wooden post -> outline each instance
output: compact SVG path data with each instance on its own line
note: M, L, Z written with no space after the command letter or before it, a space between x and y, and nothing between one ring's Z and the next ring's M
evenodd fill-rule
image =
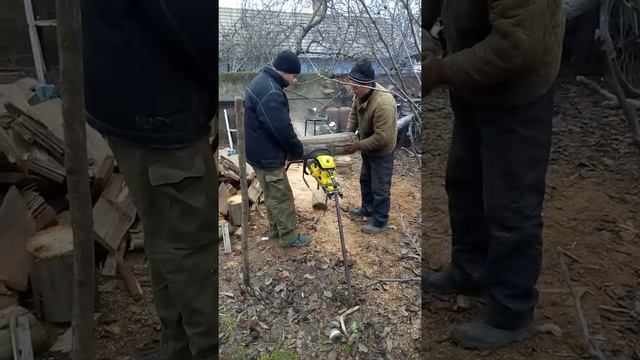
M72 360L92 359L94 355L93 342L93 318L95 295L94 235L89 180L84 105L82 33L81 4L79 0L56 0L56 12L58 20L57 34L59 53L60 79L64 125L65 149L65 164L67 179L68 197L71 215L74 247L74 276L72 310L73 343L72 350Z
M248 238L249 228L248 223L249 217L248 190L246 164L245 138L244 125L243 101L241 97L235 97L235 103L237 138L238 143L237 148L239 157L240 179L242 202L242 242L243 264L243 283L248 289L250 286L250 276L249 253Z

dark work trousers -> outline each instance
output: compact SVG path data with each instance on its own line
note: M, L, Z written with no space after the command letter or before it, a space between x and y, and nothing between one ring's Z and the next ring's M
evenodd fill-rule
M360 178L362 205L363 210L370 215L372 224L377 227L383 227L387 225L388 221L390 206L390 193L393 170L394 152L383 156L373 156L362 153L362 164Z
M446 185L449 201L450 220L452 229L452 259L453 271L469 282L483 286L488 292L486 322L495 327L512 330L524 327L531 322L538 295L535 286L540 272L542 251L542 207L545 190L545 179L550 152L553 108L553 89L530 103L516 106L491 106L468 102L452 94L451 101L455 119L446 175Z

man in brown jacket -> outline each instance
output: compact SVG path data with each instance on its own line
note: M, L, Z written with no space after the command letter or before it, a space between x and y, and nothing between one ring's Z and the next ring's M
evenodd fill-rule
M483 349L500 347L533 336L533 315L538 296L535 286L540 270L542 251L542 206L545 190L545 179L550 149L553 108L553 85L559 69L564 30L564 14L561 0L427 0L423 9L426 29L430 29L441 14L448 54L441 58L435 54L423 53L423 96L440 86L448 87L455 119L446 177L452 235L452 261L447 270L423 278L423 292L439 294L481 294L487 297L485 313L477 320L453 327L451 334L452 340L465 347Z
M352 132L358 131L359 140L349 146L350 151L361 151L362 157L362 163L360 179L361 191L361 207L354 209L349 212L352 217L370 217L372 221L362 227L362 231L369 234L379 233L387 229L390 204L390 192L393 169L394 152L397 136L397 126L396 103L392 95L385 90L382 86L374 81L375 73L369 60L362 60L356 64L348 75L352 90L355 95L346 130Z

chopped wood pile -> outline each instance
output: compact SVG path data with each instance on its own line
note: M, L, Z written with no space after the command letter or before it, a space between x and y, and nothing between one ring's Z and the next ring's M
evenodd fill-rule
M218 164L219 186L218 198L219 220L219 240L223 239L223 224L228 222L228 229L231 234L240 234L242 217L242 198L240 194L240 179L239 158L237 154L232 152L230 148L218 149ZM247 177L249 204L252 209L256 208L258 203L262 201L262 189L254 171L252 167L247 164Z
M28 305L35 316L30 315L29 321L45 321L55 323L69 323L71 319L71 300L73 277L73 240L65 180L65 148L61 99L54 99L41 102L35 93L36 79L22 79L12 84L0 84L0 230L0 312ZM120 276L134 300L142 298L142 290L137 280L122 260L128 249L142 249L143 235L137 222L137 211L121 175L115 172L115 161L107 142L95 129L87 126L87 151L94 207L93 212L97 254L106 260L97 262L103 276ZM0 356L12 346L8 327L4 336L0 320ZM31 327L34 346L42 342L41 335L32 332L40 328L36 324Z

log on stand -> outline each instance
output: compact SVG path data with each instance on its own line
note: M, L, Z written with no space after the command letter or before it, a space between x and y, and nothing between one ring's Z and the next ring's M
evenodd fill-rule
M40 317L54 323L71 322L73 275L73 237L71 228L67 225L60 225L40 231L27 242L27 249L34 260L31 276L36 313Z
M314 150L322 148L327 148L332 152L333 156L346 155L354 153L349 151L346 148L347 145L352 143L358 141L358 137L354 133L348 132L341 133L322 135L303 137L300 138L306 154Z

